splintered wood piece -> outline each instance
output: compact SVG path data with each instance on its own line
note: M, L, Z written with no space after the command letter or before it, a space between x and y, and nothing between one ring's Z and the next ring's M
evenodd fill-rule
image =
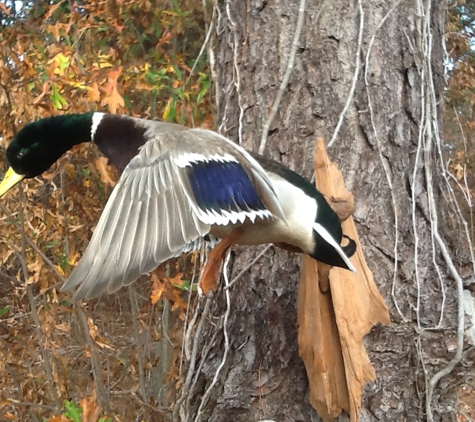
M298 304L298 320L299 328L298 339L300 355L305 364L310 386L310 402L324 422L331 422L341 413L342 409L349 409L349 396L341 347L333 308L331 291L323 291L318 287L327 283L320 283L319 277L318 262L304 254L301 271Z
M208 297L211 292L215 292L217 288L217 281L219 277L221 265L230 246L234 243L243 235L242 231L235 229L227 237L222 239L210 252L204 266L200 279L199 285L203 293Z
M342 224L343 232L357 242L357 252L351 260L357 271L356 275L344 269L334 267L330 270L324 265L304 255L300 282L298 306L299 340L299 350L306 367L310 386L310 402L325 422L333 421L342 410L349 412L351 422L359 421L358 413L361 405L362 390L366 382L374 380L375 373L364 347L363 338L376 323L389 324L389 314L383 299L377 289L371 272L366 264L353 220L350 216L353 212L354 204L353 196L345 190L342 176L335 164L329 161L322 139L318 139L315 154L315 172L317 187L326 197L332 206L338 205L338 213L341 219L346 220Z

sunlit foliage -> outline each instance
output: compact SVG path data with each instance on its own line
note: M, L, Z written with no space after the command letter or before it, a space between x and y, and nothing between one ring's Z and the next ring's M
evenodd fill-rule
M208 94L209 82L205 55L199 56L204 38L205 26L201 1L181 0L49 1L0 1L0 160L5 171L5 150L17 130L27 122L51 115L95 110L169 121L195 126L212 126ZM15 405L13 401L49 404L54 401L47 387L53 381L59 399L86 400L88 409L95 409L94 384L88 359L91 350L78 339L79 324L68 305L69 295L57 295L59 275L67 276L82 254L112 187L111 171L92 145L82 144L69 152L42 177L23 183L23 195L13 191L1 200L0 217L2 228L0 234L0 334L3 342L0 351L0 420L31 420L54 414L51 409L24 405ZM114 375L116 389L133 389L137 382L137 359L130 348L130 308L103 313L92 307L89 330L109 375ZM161 331L154 325L154 304L145 300L140 316L141 329L150 333L148 340L152 343L161 337ZM143 408L137 402L111 397L115 412L126 418L139 415ZM25 287L26 282L32 285L44 338L40 340L35 331ZM182 265L174 264L155 276L154 285L168 283L168 276L189 271ZM175 293L165 292L177 317L182 316L186 305L180 298L180 289ZM48 379L43 368L39 342L47 349L52 360L53 380ZM44 255L25 243L20 227L23 220L26 235ZM151 371L157 358L150 354L144 365ZM180 344L179 330L169 335L170 341ZM145 298L150 292L151 282L143 292Z

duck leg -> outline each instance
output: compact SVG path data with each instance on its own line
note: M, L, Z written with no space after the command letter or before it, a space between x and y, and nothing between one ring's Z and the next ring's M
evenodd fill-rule
M230 246L238 240L244 233L242 230L234 229L227 237L223 238L219 244L215 248L211 250L205 263L200 279L199 286L202 292L208 297L211 292L215 292L217 288L217 283L220 273L221 265L224 259L226 253Z

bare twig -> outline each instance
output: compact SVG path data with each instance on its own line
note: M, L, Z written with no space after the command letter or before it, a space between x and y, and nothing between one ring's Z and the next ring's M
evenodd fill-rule
M41 258L55 273L60 279L64 283L65 279L59 272L55 266L51 261L41 250L30 238L25 232L24 236L26 243L35 250L35 251ZM13 218L10 222L20 231L22 230L21 225L17 223ZM0 202L0 207L5 214L9 215L10 213L6 207ZM51 289L59 284L54 285L50 287Z
M37 403L26 402L13 399L9 398L5 399L13 405L21 406L36 407L37 407L48 410L57 411L57 408L49 405L45 405Z
M233 66L234 64L233 73L233 82L238 98L239 113L238 126L238 144L242 145L243 138L242 137L242 130L243 126L242 123L244 112L242 104L241 90L240 85L241 85L241 81L239 65L239 52L238 48L239 44L239 39L236 22L233 19L231 15L230 8L231 0L226 0L225 3L226 13L230 24L231 30L233 37L233 41L230 45L233 52Z
M229 289L256 263L267 251L271 249L273 245L269 244L244 268L238 273L228 285L224 287L225 290Z
M231 308L231 303L229 290L225 290L226 302L227 307L223 319L223 331L225 344L224 345L224 351L223 356L221 362L216 371L212 381L208 388L203 396L194 421L198 422L204 407L205 407L208 402L209 398L214 387L217 384L220 373L226 362L227 358L230 348L228 333L228 319L230 314ZM228 272L227 268L231 254L228 250L224 263L223 268L223 275L225 282L226 287L229 285Z
M95 347L94 342L91 336L89 331L89 327L86 314L80 304L76 303L74 306L75 311L78 316L81 323L86 341L89 348L91 364L96 386L97 395L99 406L103 409L108 413L112 412L111 411L104 386L104 382L99 361Z
M299 43L305 15L306 7L306 0L300 0L297 20L291 49L287 63L287 68L277 94L269 115L263 127L261 137L258 153L263 154L265 150L267 141L268 131L278 109L284 93L287 88L294 66L295 58Z
M376 34L399 4L402 0L397 0L385 16L381 20L376 29L369 43L365 61L365 68L364 79L366 88L368 103L368 107L371 119L371 124L375 139L380 159L390 190L395 222L394 223L394 233L395 237L394 244L394 262L393 279L391 289L391 295L397 311L403 321L408 323L409 319L404 316L399 306L396 294L396 287L399 259L398 253L399 233L399 229L398 208L395 193L388 161L383 157L381 142L378 131L375 124L375 118L372 100L369 87L368 73L370 68L369 60Z
M212 300L210 298L206 298L205 303L198 326L194 335L192 351L188 368L187 377L186 375L185 381L181 390L181 394L174 407L173 412L173 420L178 421L181 413L183 415L182 420L187 420L187 414L186 416L187 409L182 409L183 402L187 399L191 383L195 369L199 345L202 340L201 336L206 319L209 313ZM199 310L199 307L197 307L196 314ZM190 323L189 332L192 326Z
M358 0L358 4L360 13L360 23L357 46L356 50L355 67L353 78L352 85L349 92L345 106L340 114L338 122L331 139L327 146L327 149L332 147L335 142L338 135L340 129L342 125L346 114L349 108L352 103L360 69L361 65L361 54L362 42L364 26L364 11L362 5L362 0Z
M4 277L3 278L10 281L14 283L19 283L20 281L14 277L7 274L3 272L0 272L0 277Z
M463 356L464 336L463 281L455 266L444 240L439 232L438 209L433 189L434 185L433 174L434 163L432 157L437 156L437 168L440 172L450 195L454 199L453 190L450 185L449 179L446 175L445 166L441 149L440 129L438 123L438 107L432 69L432 36L431 21L432 11L432 0L419 0L418 5L421 22L419 31L421 40L420 45L422 54L425 59L420 71L422 83L421 90L421 96L423 101L420 136L419 140L424 148L423 162L425 173L431 228L431 235L452 277L455 281L456 289L457 310L458 314L456 331L457 335L457 345L455 354L445 367L438 371L428 380L426 372L426 415L429 422L433 422L432 403L433 391L441 378L451 373L455 366L459 363ZM461 214L457 201L455 201L458 216L464 224L467 240L471 250L473 247L466 223ZM475 270L475 263L472 252L472 263ZM436 151L432 150L435 144ZM443 285L444 280L440 280ZM423 361L421 352L421 361Z
M24 193L20 186L19 191L20 195L19 208L20 222L21 240L21 253L15 250L21 264L22 269L27 292L27 296L31 307L31 315L35 324L35 329L38 339L38 343L43 359L43 366L49 382L48 387L47 387L56 407L55 411L58 414L62 406L56 391L55 386L52 368L48 351L45 347L45 338L42 330L40 321L38 316L36 304L31 285L28 282L28 270L26 260L26 250L25 246L26 242L26 236L24 228L24 223L25 223L23 210L24 198Z
M129 297L131 307L133 331L135 339L136 345L136 349L138 365L138 370L140 390L143 402L147 402L147 397L145 384L144 369L144 363L143 350L141 346L141 342L139 325L138 320L139 313L138 308L135 292L134 284L130 284L128 287ZM146 414L146 419L149 420L149 415Z
M187 304L183 332L186 333L188 332L188 323L191 306L191 300L193 291L192 287L194 283L197 271L197 260L195 256L193 267L193 271L192 276L190 282L190 288L188 294ZM182 372L183 357L186 353L185 348L187 336L186 338L185 334L182 338L181 351L180 358L179 371L180 376ZM201 258L204 255L205 245L203 245L203 250L201 253ZM196 318L198 314L194 313L194 318Z
M214 28L214 22L215 8L213 8L213 12L211 20L209 26L207 30L205 39L191 69L189 74L185 82L184 87L187 87L197 65L199 60L203 54L207 46Z

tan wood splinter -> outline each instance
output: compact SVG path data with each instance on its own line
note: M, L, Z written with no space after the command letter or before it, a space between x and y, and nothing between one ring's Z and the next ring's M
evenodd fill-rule
M378 291L371 272L366 264L362 249L352 217L354 202L352 194L345 190L342 176L335 163L330 162L322 139L318 139L315 154L315 176L317 188L322 192L343 221L342 228L344 233L355 240L357 244L357 253L350 259L357 270L356 274L335 267L331 268L304 255L300 280L298 304L299 344L300 355L305 364L309 380L310 402L325 422L331 422L344 410L349 413L351 422L359 421L359 412L364 384L375 379L375 373L365 349L362 339L376 323L389 324L389 314L384 301Z

